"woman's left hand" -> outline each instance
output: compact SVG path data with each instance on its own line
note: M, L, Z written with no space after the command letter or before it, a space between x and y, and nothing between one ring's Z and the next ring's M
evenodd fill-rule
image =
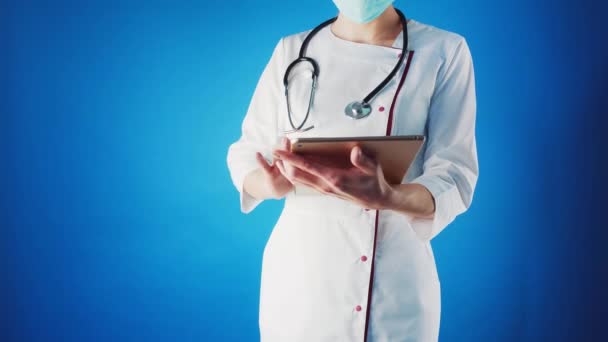
M284 176L293 183L300 183L311 187L322 193L336 196L340 198L354 202L365 208L374 209L381 209L386 207L391 195L392 189L385 179L381 166L372 158L364 154L358 145L351 150L350 157L351 166L347 167L339 167L329 166L313 156L304 156L281 150L273 150L274 158L281 160L277 165Z

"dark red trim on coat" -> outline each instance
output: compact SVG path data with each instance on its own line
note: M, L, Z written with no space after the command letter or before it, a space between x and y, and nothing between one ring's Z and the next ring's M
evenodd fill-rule
M374 269L376 250L376 239L377 235L380 211L376 210L373 241L373 248L371 262L370 278L368 288L368 295L366 311L366 317L364 335L364 342L367 342L368 329L372 298L372 293L374 273ZM394 96L391 106L388 119L386 135L390 137L392 130L392 126L393 116L396 100L407 76L412 58L414 54L414 51L409 51L405 68L401 79Z
M414 54L414 51L409 51L408 57L402 78L401 79L399 84L392 102L390 110L388 119L386 135L390 137L392 130L393 118L394 114L395 106L396 101L402 87L409 71L410 66L412 58Z
M364 335L364 342L368 341L367 340L367 336L368 330L371 305L372 289L373 285L374 267L375 256L376 248L376 239L378 227L379 213L378 209L376 212L374 230L373 249L371 261L371 265L370 278L368 288L368 296L366 312L366 317Z

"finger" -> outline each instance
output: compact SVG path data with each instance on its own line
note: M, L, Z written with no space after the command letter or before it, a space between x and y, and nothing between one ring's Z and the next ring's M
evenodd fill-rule
M288 171L290 177L292 182L301 184L306 185L313 188L322 193L328 194L332 193L331 186L322 179L303 170L292 166L290 171Z
M272 171L272 166L268 164L268 163L265 158L264 158L260 152L256 152L256 159L258 163L266 173L271 173Z
M322 193L334 196L347 201L353 201L356 199L346 193L341 192L339 188L334 187L323 179L309 173L303 170L294 167L294 170L290 176L292 178L292 182L306 185Z
M368 156L364 154L360 146L356 145L351 151L350 158L353 165L354 165L365 173L371 175L375 174L377 170L377 164L375 160Z
M273 148L273 152L275 150L286 150L287 147L289 147L289 139L286 137L282 137L274 144Z
M350 201L353 202L355 201L354 198L351 197L342 193L339 192L335 192L333 191L329 194L331 195L346 201Z
M276 150L274 153L277 158L288 162L297 168L298 168L318 177L327 180L327 178L333 174L333 170L321 164L312 162L306 158L297 154L280 150Z
M282 161L281 160L277 160L275 163L275 164L279 170L279 171L283 177L287 179L290 183L291 181L285 169L285 167Z
M343 192L338 188L331 188L331 189L328 194L341 199L347 201L358 204L359 200L356 198L352 196L347 193Z
M311 187L321 193L334 196L346 201L350 201L358 203L358 199L349 195L349 194L340 192L340 189L335 189L324 180L295 167L290 164L290 171L287 171L283 160L277 160L276 165L282 173L292 184L297 183Z
M289 151L290 149L290 142L288 138L284 137L274 146L272 153L273 157L273 162L278 159L278 156L276 155L276 151Z

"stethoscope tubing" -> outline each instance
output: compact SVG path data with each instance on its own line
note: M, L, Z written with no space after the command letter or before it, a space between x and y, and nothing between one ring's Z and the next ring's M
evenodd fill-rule
M303 128L309 116L317 84L319 73L319 67L317 62L311 57L306 57L306 51L311 40L321 29L337 20L337 16L327 20L315 27L305 38L300 48L298 58L291 62L284 73L283 82L285 90L288 117L292 130L286 131L286 134L297 132L303 132L314 128L315 125ZM289 99L289 83L288 78L293 68L298 64L303 62L310 63L313 69L311 92L309 98L308 107L304 118L301 124L297 128L293 122L291 107ZM408 39L407 20L404 14L399 10L395 8L395 10L399 16L402 25L403 33L403 41L402 52L399 57L398 61L387 77L379 84L360 102L356 101L349 104L347 108L353 105L359 105L359 108L364 107L370 112L362 116L353 116L346 114L356 119L365 117L371 113L371 108L369 104L374 97L388 84L398 71L404 60L408 45Z

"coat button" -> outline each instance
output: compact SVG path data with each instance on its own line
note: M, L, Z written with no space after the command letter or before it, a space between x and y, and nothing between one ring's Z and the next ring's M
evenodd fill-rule
M385 109L385 107L383 106L381 106L377 109L381 112L383 112Z
M357 305L355 308L356 311L361 311L361 309L362 309L360 305Z
M367 261L367 257L364 255L362 256L360 257L362 258L360 258L362 262L363 262Z

